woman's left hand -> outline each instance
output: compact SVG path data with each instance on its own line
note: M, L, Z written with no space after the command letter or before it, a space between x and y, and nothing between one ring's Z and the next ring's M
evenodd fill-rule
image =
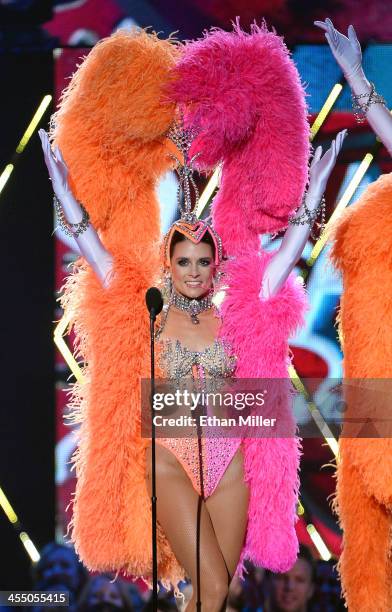
M266 266L259 294L259 298L263 301L276 294L285 281L301 255L310 233L312 224L290 225L284 236L280 247L275 253ZM303 203L297 213L301 216L305 211L313 210L317 208L324 193L328 179L333 169L348 130L342 130L332 142L330 147L322 156L322 146L317 146L309 170L309 186Z
M362 66L362 56L361 47L356 34L354 27L350 24L347 37L335 28L331 19L328 18L324 21L314 21L315 25L323 30L333 55L348 81L358 75L364 76Z
M337 159L347 133L346 129L337 134L336 139L333 140L329 149L322 155L322 147L318 146L315 151L309 170L309 185L307 195L320 201L325 191L329 177L336 163Z

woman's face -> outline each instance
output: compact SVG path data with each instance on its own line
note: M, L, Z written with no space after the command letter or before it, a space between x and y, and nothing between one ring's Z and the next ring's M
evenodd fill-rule
M181 294L191 299L196 299L202 297L210 290L215 269L213 254L213 250L210 244L201 242L196 244L186 239L175 244L171 260L171 273L173 286L177 293Z

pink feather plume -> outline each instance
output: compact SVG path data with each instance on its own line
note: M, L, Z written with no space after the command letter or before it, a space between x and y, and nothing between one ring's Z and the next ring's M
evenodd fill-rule
M297 208L302 198L307 179L307 165L309 153L309 131L304 91L296 68L282 39L273 32L268 31L266 25L252 25L250 34L242 31L237 20L231 33L215 28L205 34L203 38L186 44L182 57L173 69L173 80L169 89L169 96L184 108L186 123L202 130L193 144L191 153L199 153L197 164L200 170L211 171L218 163L223 162L222 184L213 204L213 218L216 229L221 234L226 251L230 254L250 244L257 245L257 234L277 231L287 226L288 218Z

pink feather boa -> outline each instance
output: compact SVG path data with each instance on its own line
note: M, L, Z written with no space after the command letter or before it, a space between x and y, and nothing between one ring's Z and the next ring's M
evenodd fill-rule
M259 251L259 234L283 229L301 201L307 178L307 164L309 152L309 134L304 93L297 71L281 38L263 26L253 24L250 35L243 32L237 22L232 33L214 29L199 40L187 44L179 62L173 68L173 81L169 88L169 97L183 107L186 124L201 130L191 149L191 155L199 154L195 161L200 170L209 171L223 161L221 186L212 208L214 226L221 236L226 254L237 256L225 265L230 287L222 307L223 322L220 335L229 342L238 358L236 378L271 378L284 380L275 389L271 406L275 416L289 428L287 438L244 438L245 478L251 487L247 534L237 571L242 576L246 557L262 567L281 572L290 569L296 560L298 545L295 528L299 481L298 474L300 443L295 434L296 428L290 408L291 388L288 378L288 339L302 323L306 306L305 293L291 276L276 295L261 303L258 296L263 274L270 255Z
M215 228L221 236L227 253L231 254L251 243L257 249L259 233L278 231L287 226L288 218L296 209L301 201L307 178L307 164L309 153L309 132L304 93L297 70L281 38L273 32L269 32L264 24L260 27L253 23L250 34L243 32L237 22L232 33L214 29L202 39L187 44L180 60L173 68L173 80L169 89L169 96L184 108L186 123L201 130L191 149L191 155L198 153L195 163L201 170L210 171L219 163L224 162L221 186L213 205L213 219Z
M261 301L258 296L264 271L271 255L263 251L257 254L251 249L239 257L228 262L226 268L229 288L222 306L222 324L220 336L230 343L237 358L236 378L261 378L284 379L276 388L273 399L272 414L291 432L286 438L247 438L243 439L245 479L250 488L250 498L246 538L236 574L243 575L245 558L249 559L258 565L276 572L288 571L295 563L298 551L298 543L295 528L299 483L300 440L295 436L296 426L291 410L291 384L288 378L289 355L288 338L303 324L307 303L305 291L292 274L278 293L267 300Z

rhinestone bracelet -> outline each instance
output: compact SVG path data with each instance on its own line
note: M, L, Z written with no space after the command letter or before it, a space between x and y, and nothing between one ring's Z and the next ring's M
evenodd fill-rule
M66 220L64 212L60 202L56 195L54 195L54 205L57 217L59 222L60 228L65 234L71 237L77 238L81 234L87 229L90 223L90 218L88 212L83 205L79 202L82 212L82 218L80 222L76 223L71 223Z
M321 232L325 227L325 197L323 196L320 202L317 207L313 210L311 210L307 207L305 197L303 203L304 211L298 216L294 216L288 219L290 224L297 225L303 225L308 224L312 227L321 210L321 221L317 224ZM317 237L314 233L312 228L310 234L313 239L317 239Z
M354 114L355 118L358 123L364 123L366 119L366 115L372 103L373 104L380 104L387 105L384 97L376 93L374 83L371 83L371 91L367 93L356 95L352 92L352 101ZM361 102L359 101L364 98L368 98L366 102Z

